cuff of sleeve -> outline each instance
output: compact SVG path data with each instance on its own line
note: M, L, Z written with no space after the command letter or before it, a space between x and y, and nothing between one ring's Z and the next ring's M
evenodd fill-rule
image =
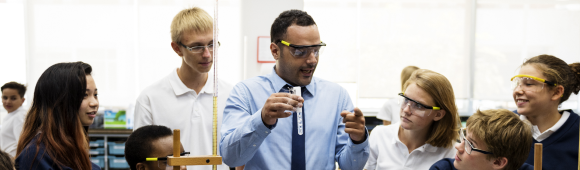
M366 149L364 148L368 148L368 144L369 136L368 130L365 126L365 137L366 135L365 141L359 144L354 144L352 140L349 136L349 139L347 145L352 151L356 151L355 152L360 150L361 151Z
M260 109L252 115L252 125L259 136L264 137L264 138L271 133L271 130L274 129L277 123L271 126L270 128L265 125L261 117L261 109Z

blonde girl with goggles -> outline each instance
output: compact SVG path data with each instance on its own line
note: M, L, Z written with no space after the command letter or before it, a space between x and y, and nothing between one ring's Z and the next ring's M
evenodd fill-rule
M386 126L378 126L374 128L369 138L370 155L364 169L371 170L410 169L428 169L436 162L444 158L453 158L457 150L453 145L458 139L460 123L452 86L446 77L438 73L424 69L420 69L413 72L410 77L403 86L403 93L398 94L399 102L400 121L396 123Z

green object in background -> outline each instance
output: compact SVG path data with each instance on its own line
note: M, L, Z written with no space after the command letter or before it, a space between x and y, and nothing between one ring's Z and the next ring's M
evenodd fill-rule
M105 113L104 129L126 129L126 112L125 110L121 110L117 112L113 112L112 110L106 110Z
M126 115L126 111L125 110L121 110L117 112L115 118L114 119L115 121L119 121L119 117L121 116L125 116ZM124 119L123 122L125 122Z

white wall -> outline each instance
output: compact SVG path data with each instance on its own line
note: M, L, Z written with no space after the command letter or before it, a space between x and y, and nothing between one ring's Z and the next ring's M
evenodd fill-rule
M242 4L241 16L242 16L241 22L242 34L241 32L242 37L245 37L245 43L243 38L241 44L245 44L245 48L242 52L242 57L245 50L245 73L244 79L250 78L256 76L263 75L263 73L270 73L273 64L263 64L257 62L257 36L269 36L271 26L276 17L282 12L291 9L297 9L302 10L304 5L304 0L245 0Z

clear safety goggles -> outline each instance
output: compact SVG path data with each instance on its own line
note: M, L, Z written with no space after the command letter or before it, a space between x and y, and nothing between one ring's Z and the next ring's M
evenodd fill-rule
M493 153L481 150L474 147L470 141L466 139L465 135L466 133L466 129L464 128L463 127L460 131L460 140L463 142L465 142L464 147L465 151L469 154L473 153L472 152L472 151L476 151L485 154L493 154Z
M547 84L551 86L557 86L555 83L536 77L528 75L517 75L511 78L513 91L517 91L519 89L526 91L535 92L540 91L544 88L545 84Z
M213 42L210 44L206 46L196 46L190 47L186 46L180 42L178 43L189 51L193 53L201 53L207 48L209 52L213 52L214 47ZM218 42L218 48L221 45L219 41Z
M432 106L428 106L409 98L410 97L405 96L404 93L399 93L398 101L398 105L399 103L401 107L401 111L405 109L408 105L410 108L411 113L421 117L429 116L433 110L440 110L440 107Z
M158 168L168 170L173 170L173 166L170 166L167 161L167 157L161 157L153 158L149 157L145 160L149 162L154 161L156 161L157 162L153 164L156 165L157 165ZM180 154L181 157L185 156L185 157L189 156L190 152L184 152Z
M326 45L324 42L319 43L321 44L311 45L297 45L291 44L283 40L280 40L280 43L285 45L288 46L289 51L291 55L297 58L306 58L311 54L309 53L313 53L315 57L317 57L323 52Z

